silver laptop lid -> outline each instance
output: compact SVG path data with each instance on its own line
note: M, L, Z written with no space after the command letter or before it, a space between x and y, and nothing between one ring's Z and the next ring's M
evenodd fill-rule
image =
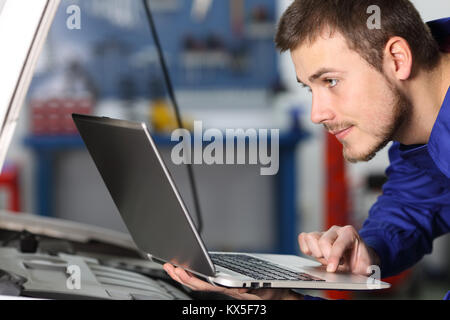
M160 260L167 261L199 274L210 276L215 275L215 270L204 245L198 233L169 172L144 124L112 119L73 114L73 119L120 214L132 237L139 249Z
M50 26L60 1L56 0L0 0L0 118L0 170L2 166L17 123L19 113L28 89L33 73L36 64Z

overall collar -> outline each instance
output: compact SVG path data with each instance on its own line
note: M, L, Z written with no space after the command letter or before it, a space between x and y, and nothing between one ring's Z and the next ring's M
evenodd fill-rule
M443 174L450 178L450 87L449 87L435 123L432 130L428 143L428 151L434 162Z

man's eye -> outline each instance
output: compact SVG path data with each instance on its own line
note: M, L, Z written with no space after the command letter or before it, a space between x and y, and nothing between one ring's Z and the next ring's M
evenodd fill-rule
M330 88L331 88L335 87L338 83L338 80L336 79L326 79L326 81Z

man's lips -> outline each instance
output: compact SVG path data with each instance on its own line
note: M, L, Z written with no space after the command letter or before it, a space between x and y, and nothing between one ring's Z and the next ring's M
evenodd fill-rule
M353 125L342 130L329 132L334 135L335 135L337 139L342 139L350 132L353 127Z

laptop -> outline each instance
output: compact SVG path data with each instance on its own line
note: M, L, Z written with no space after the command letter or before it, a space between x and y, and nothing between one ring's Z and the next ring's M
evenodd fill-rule
M231 252L209 252L196 228L174 180L162 158L152 137L145 123L140 123L94 116L73 114L73 119L82 138L127 228L138 248L154 261L161 263L167 262L182 268L215 285L237 288L285 288L363 290L388 288L390 284L371 278L345 273L327 273L324 266L317 262L294 255L262 254Z

